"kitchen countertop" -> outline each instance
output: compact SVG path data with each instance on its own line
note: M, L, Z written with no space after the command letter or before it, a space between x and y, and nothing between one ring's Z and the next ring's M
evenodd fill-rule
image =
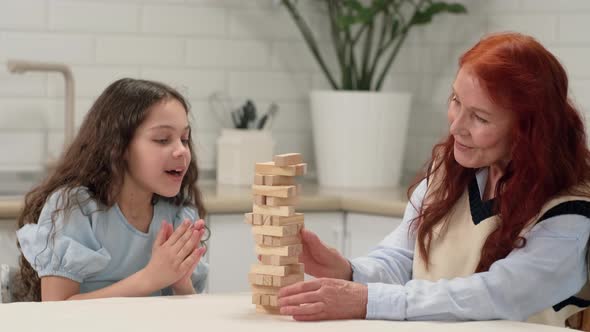
M326 188L310 182L301 182L302 191L299 195L299 202L296 206L296 211L303 212L342 211L396 217L402 217L407 203L406 188L401 187L395 188L360 189ZM200 185L205 205L210 214L244 213L252 210L251 186L219 185L212 181L204 181ZM16 219L23 205L23 196L0 196L0 219Z

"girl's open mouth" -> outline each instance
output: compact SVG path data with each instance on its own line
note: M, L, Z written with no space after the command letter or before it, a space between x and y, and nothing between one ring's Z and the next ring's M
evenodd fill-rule
M176 179L180 179L182 178L184 174L184 170L182 169L175 169L171 170L166 170L165 173L172 177Z

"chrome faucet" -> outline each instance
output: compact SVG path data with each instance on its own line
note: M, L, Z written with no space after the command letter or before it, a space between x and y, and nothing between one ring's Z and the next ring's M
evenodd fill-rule
M75 125L74 118L74 92L74 78L71 70L67 65L58 63L53 63L37 62L17 60L7 60L7 66L8 70L13 73L24 73L28 71L57 72L64 74L65 84L65 103L64 136L64 147L66 147L72 142L74 135L74 129Z

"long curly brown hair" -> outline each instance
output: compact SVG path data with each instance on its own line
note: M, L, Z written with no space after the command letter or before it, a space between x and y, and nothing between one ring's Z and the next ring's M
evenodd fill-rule
M26 194L24 208L18 219L18 229L26 224L37 223L42 209L48 197L57 190L63 190L63 198L60 202L59 209L52 213L53 223L56 215L73 207L75 199L71 199L72 190L82 186L87 187L91 198L107 208L114 205L120 192L127 166L124 155L139 125L143 122L152 106L168 99L177 99L189 114L189 104L179 92L164 84L152 81L124 78L114 82L99 96L87 114L74 141L67 147L54 170L42 183ZM199 174L191 138L188 142L192 158L178 194L170 198L154 195L153 201L166 200L176 205L187 205L196 208L201 218L205 218L206 213L200 192L196 185ZM20 273L16 280L13 294L16 301L41 301L40 277L20 252Z

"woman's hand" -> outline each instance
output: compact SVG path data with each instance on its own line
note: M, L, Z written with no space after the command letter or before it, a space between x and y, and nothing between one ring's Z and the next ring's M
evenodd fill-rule
M146 275L150 277L150 282L155 289L162 289L175 283L184 278L194 270L204 252L204 248L198 247L203 230L197 230L192 227L189 220L185 220L176 230L173 230L173 225L163 220L161 228L154 242L151 259L144 269Z
M319 239L317 235L310 231L303 228L301 231L301 237L303 245L303 250L300 256L300 262L304 263L306 273L317 278L334 278L348 280L352 280L352 268L348 260L335 249L328 247Z
M324 320L345 319L364 319L366 316L366 310L368 294L368 289L366 285L344 280L328 278L321 278L297 283L283 288L279 292L279 298L278 303L280 307L280 313L284 315L292 315L295 320L306 321Z
M192 274L199 262L201 257L203 256L206 251L206 247L199 247L202 237L205 233L204 220L200 219L193 224L192 228L198 232L197 245L197 250L201 252L199 258L184 276L176 282L171 285L173 291L175 295L181 295L194 294L195 292L192 282L191 278Z

